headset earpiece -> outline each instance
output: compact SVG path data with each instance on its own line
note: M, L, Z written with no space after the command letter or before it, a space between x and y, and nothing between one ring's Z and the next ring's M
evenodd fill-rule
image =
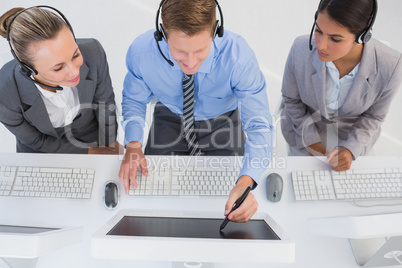
M360 44L365 43L366 43L371 39L372 35L371 30L372 32L371 28L370 30L366 31L358 36L356 39L356 43Z
M155 31L154 33L154 37L157 42L162 41L162 37L163 39L161 32L159 31Z
M213 36L215 36L222 37L224 33L224 29L222 25L219 25L219 20L216 21L216 26L215 31Z
M372 35L372 28L374 24L376 18L378 7L377 0L374 0L373 12L372 13L370 17L370 21L368 26L361 34L357 36L355 41L359 44L368 42L371 39Z
M217 0L215 0L215 2L217 6L221 21L220 25L218 24L219 20L217 20L217 27L216 32L214 36L217 35L219 36L217 37L223 37L224 33L224 22L223 13L221 8Z
M25 74L30 77L30 76L37 75L38 73L35 69L22 62L21 63L21 71Z

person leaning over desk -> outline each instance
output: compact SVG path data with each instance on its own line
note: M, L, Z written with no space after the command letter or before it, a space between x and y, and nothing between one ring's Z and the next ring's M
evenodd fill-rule
M315 21L310 37L306 36L299 37L295 40L288 57L283 78L282 92L284 103L284 117L281 122L282 132L291 149L294 154L327 155L327 161L335 170L340 171L349 169L353 159L368 153L380 135L381 125L388 113L391 102L400 86L402 78L402 70L401 53L388 47L379 41L371 38L371 29L374 23L377 12L377 0L321 0L315 16ZM328 148L322 140L323 133L334 125L339 141L335 148ZM311 41L314 29L315 43Z
M155 108L153 121L144 154L161 155L244 155L242 168L235 186L232 190L225 207L225 216L249 185L256 186L265 168L263 160L270 159L272 148L272 138L273 130L266 92L266 83L253 52L241 36L223 29L223 19L220 7L215 0L167 0L160 3L162 23L159 28L158 22L160 9L157 13L157 29L149 31L135 39L128 51L126 61L128 72L125 78L122 103L124 120L123 125L125 132L126 153L120 169L119 175L127 193L130 185L136 186L135 172L139 166L145 176L148 172L145 159L141 147L143 140L143 130L147 103L155 96L159 101ZM242 206L228 217L233 221L248 221L257 209L258 205L253 195L249 194ZM220 24L216 17L216 6L220 14ZM246 141L241 127L248 136Z
M75 39L73 31L67 20L61 12L51 7L39 6L28 8L14 8L8 11L0 17L0 34L9 41L10 46L14 59L3 66L0 71L0 121L16 136L17 144L17 152L35 153L66 153L115 154L124 148L116 141L117 133L117 127L114 96L105 53L99 42L94 39Z

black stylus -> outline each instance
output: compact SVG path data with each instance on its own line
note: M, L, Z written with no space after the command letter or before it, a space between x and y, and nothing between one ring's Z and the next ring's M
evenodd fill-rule
M228 217L230 214L232 212L238 208L243 202L246 198L248 194L252 188L252 185L248 186L242 195L236 202L231 210L225 218L221 225L220 226L220 231L223 230L229 221Z

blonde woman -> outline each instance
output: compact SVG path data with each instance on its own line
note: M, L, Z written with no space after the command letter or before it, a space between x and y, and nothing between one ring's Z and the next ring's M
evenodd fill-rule
M119 152L120 144L116 141L117 127L114 96L105 53L99 42L94 39L76 39L69 23L60 11L51 7L43 6L27 8L14 8L8 11L0 17L0 35L8 40L14 59L3 66L0 72L0 121L16 136L17 144L17 152L44 153L52 153L115 154Z

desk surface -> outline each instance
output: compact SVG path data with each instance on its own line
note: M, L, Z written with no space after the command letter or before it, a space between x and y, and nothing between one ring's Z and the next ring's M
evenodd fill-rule
M106 181L111 180L119 181L117 176L122 156L98 155L76 155L24 154L0 153L0 165L14 165L60 167L73 167L92 168L96 170L96 177L91 198L87 200L53 199L13 197L0 197L0 221L13 221L28 225L56 225L83 226L83 241L38 258L37 268L70 267L134 267L171 267L169 262L145 262L96 259L90 256L90 243L92 234L123 208L138 209L168 210L173 208L177 210L186 210L223 212L226 198L221 197L205 198L151 197L134 197L125 195L120 184L120 203L116 210L111 211L106 209L103 204L103 189ZM347 239L311 235L308 231L307 218L321 217L370 214L402 211L402 206L360 207L354 205L350 202L335 201L317 202L296 202L292 191L291 176L291 170L298 170L331 169L321 158L307 157L278 157L273 159L271 164L264 174L259 186L253 192L259 202L259 211L268 213L285 231L295 241L296 249L295 263L287 265L291 267L359 267L356 263ZM277 203L271 203L266 199L265 190L265 175L275 171L284 178L284 189L282 200ZM359 157L353 164L352 168L402 167L401 157ZM245 267L244 264L235 265L231 264L216 264L216 267ZM253 268L260 266L253 264Z

